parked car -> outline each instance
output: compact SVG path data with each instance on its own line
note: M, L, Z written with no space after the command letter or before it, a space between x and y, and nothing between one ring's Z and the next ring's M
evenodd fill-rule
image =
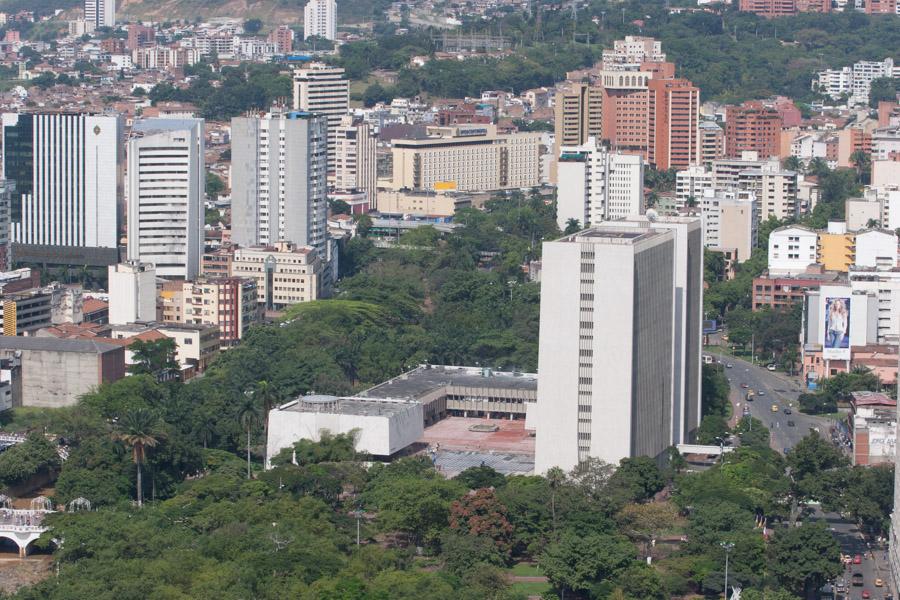
M856 554L853 559L853 564L857 564L857 565L862 563L862 558L860 554Z
M793 420L790 420L786 422L788 427L793 427L795 426L795 422Z
M724 366L729 369L733 368L733 364L732 363L728 363Z
M757 395L761 396L765 396L766 394L763 390L759 390L757 393Z
M783 412L787 415L791 415L792 414L792 410L791 409L786 407Z
M776 365L774 364L770 364L765 368L770 371L776 371Z
M741 382L740 387L745 389L749 388L749 385L746 383L742 383Z

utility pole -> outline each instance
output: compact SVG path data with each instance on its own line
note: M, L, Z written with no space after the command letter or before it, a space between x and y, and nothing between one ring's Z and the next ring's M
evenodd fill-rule
M720 545L724 549L726 554L725 563L725 575L724 596L726 600L728 599L728 579L729 557L730 553L734 547L734 544L729 542L721 542Z

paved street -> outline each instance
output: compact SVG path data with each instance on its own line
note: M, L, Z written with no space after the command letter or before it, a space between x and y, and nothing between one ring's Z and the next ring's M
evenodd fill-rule
M771 430L773 447L780 452L792 447L809 433L811 427L818 427L821 435L828 437L831 424L830 420L822 417L800 414L797 399L800 393L799 385L782 373L771 373L763 366L754 366L748 361L735 357L709 352L716 358L734 367L723 371L730 380L732 404L734 408L735 419L740 419L745 404L750 407L750 414L761 421ZM745 402L746 391L751 388L755 394L753 402ZM772 411L773 404L778 406L777 412ZM786 408L792 411L790 415L784 414ZM745 389L740 386L744 383L749 386ZM788 425L789 420L794 426Z

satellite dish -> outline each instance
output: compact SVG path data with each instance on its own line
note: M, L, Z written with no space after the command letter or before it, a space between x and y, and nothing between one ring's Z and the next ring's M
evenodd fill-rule
M646 211L646 216L649 222L655 222L657 221L659 217L658 212L654 209L651 208Z

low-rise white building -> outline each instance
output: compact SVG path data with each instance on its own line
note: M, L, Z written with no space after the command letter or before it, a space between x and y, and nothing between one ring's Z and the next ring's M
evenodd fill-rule
M855 237L855 253L854 266L859 267L875 268L879 270L892 269L897 266L898 240L896 233L892 231L871 229L857 233Z
M303 439L319 442L323 432L355 435L355 448L359 452L381 458L393 456L420 438L424 432L422 404L416 401L397 399L328 396L324 395L310 395L300 397L269 412L268 430L266 446L266 466L271 466L271 459L284 449Z
M797 275L806 272L808 266L817 262L817 252L818 234L813 230L800 226L792 225L779 228L770 233L768 245L768 270L771 275Z
M693 165L676 173L676 203L678 208L682 208L688 204L692 197L698 203L704 195L705 190L713 190L713 181L712 172L704 166Z

